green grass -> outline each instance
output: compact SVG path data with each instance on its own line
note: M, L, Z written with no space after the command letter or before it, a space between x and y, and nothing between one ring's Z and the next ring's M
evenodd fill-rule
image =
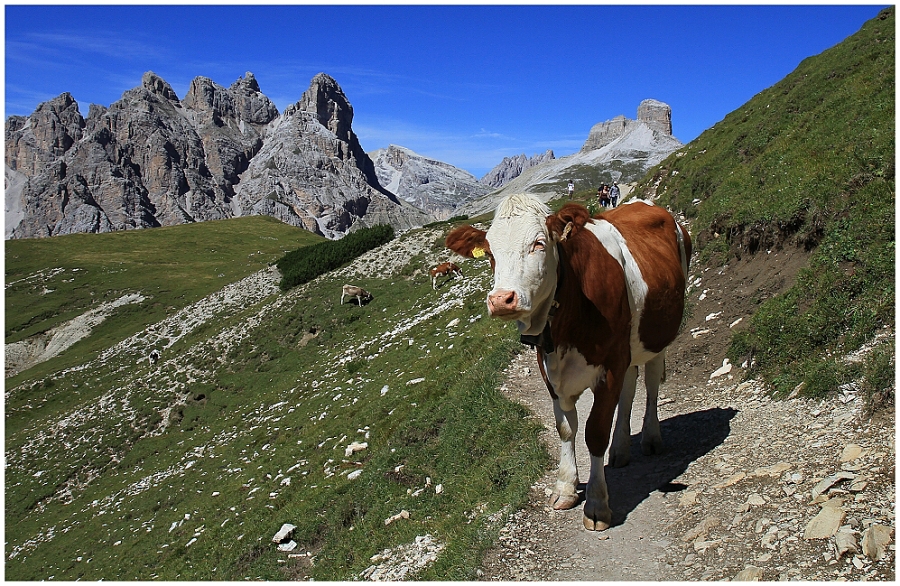
M42 373L49 373L66 365L72 365L207 295L268 265L289 250L323 241L321 237L266 216L253 216L197 224L103 234L79 234L40 239L7 240L5 244L5 341L12 343L46 331L80 315L104 302L112 301L126 294L140 292L146 299L138 304L123 306L87 338L56 359L37 367Z
M453 284L434 292L428 277L370 279L362 284L376 296L369 305L337 304L343 277L326 277L221 317L175 342L155 367L126 351L77 369L31 377L26 371L8 391L6 418L6 578L13 580L132 580L351 579L371 564L370 556L428 533L446 546L439 559L419 577L423 579L472 579L485 549L494 542L505 515L525 501L531 485L549 461L538 439L540 425L498 391L503 368L520 348L512 325L485 318L483 294L490 279L487 262L465 270L469 288L458 292ZM278 552L271 538L284 522L296 525L297 552L312 552L315 561ZM368 441L368 448L347 458L343 449L353 441ZM406 509L411 517L386 526L383 520ZM359 468L362 475L350 481L345 474ZM135 287L123 278L121 290Z
M803 382L808 395L821 396L862 375L859 367L838 359L884 329L894 327L895 201L895 13L890 7L841 44L804 61L787 78L762 92L649 173L634 192L648 194L657 180L660 202L690 218L699 264L721 264L781 246L798 246L812 251L810 262L789 292L764 302L746 330L735 337L729 355L734 361L752 355L756 360L751 376L761 375L784 394Z

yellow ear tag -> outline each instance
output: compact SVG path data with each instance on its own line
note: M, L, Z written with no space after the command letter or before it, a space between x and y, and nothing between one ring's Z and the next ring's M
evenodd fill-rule
M474 259L475 258L480 258L484 256L485 255L485 251L483 248L479 247L474 247L471 252Z

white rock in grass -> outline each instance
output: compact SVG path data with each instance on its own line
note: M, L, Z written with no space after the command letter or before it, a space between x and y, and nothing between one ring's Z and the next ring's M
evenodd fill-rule
M390 517L384 521L384 525L388 525L393 522L400 519L407 519L410 517L410 513L405 509L400 511L401 512Z
M406 383L408 386L418 384L425 381L425 378L418 378L410 380Z
M288 539L289 539L296 527L293 525L288 523L284 523L278 532L273 536L272 541L276 543L280 543Z
M348 474L347 477L348 480L353 480L357 478L361 475L362 471L362 469L358 469Z
M367 449L368 445L367 442L353 442L345 448L345 457L348 457L357 452Z
M381 396L383 396L387 393L389 388L388 385L384 385L381 390Z

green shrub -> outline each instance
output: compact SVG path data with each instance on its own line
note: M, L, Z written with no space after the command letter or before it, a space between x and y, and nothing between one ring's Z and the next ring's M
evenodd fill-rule
M277 261L276 265L283 276L279 286L283 292L293 287L306 283L327 272L338 268L351 261L364 253L390 241L394 238L394 229L384 224L369 228L365 228L349 234L339 240L328 241L295 250L286 254Z

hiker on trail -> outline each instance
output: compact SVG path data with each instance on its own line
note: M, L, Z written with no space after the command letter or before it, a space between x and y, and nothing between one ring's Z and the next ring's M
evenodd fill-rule
M570 200L573 196L574 190L574 184L573 180L570 179L567 186L568 196Z
M617 205L620 194L620 191L617 182L614 182L611 188L609 194L612 206L614 209Z
M598 196L599 204L604 208L608 207L610 202L609 199L609 188L606 184L602 184L598 189Z

